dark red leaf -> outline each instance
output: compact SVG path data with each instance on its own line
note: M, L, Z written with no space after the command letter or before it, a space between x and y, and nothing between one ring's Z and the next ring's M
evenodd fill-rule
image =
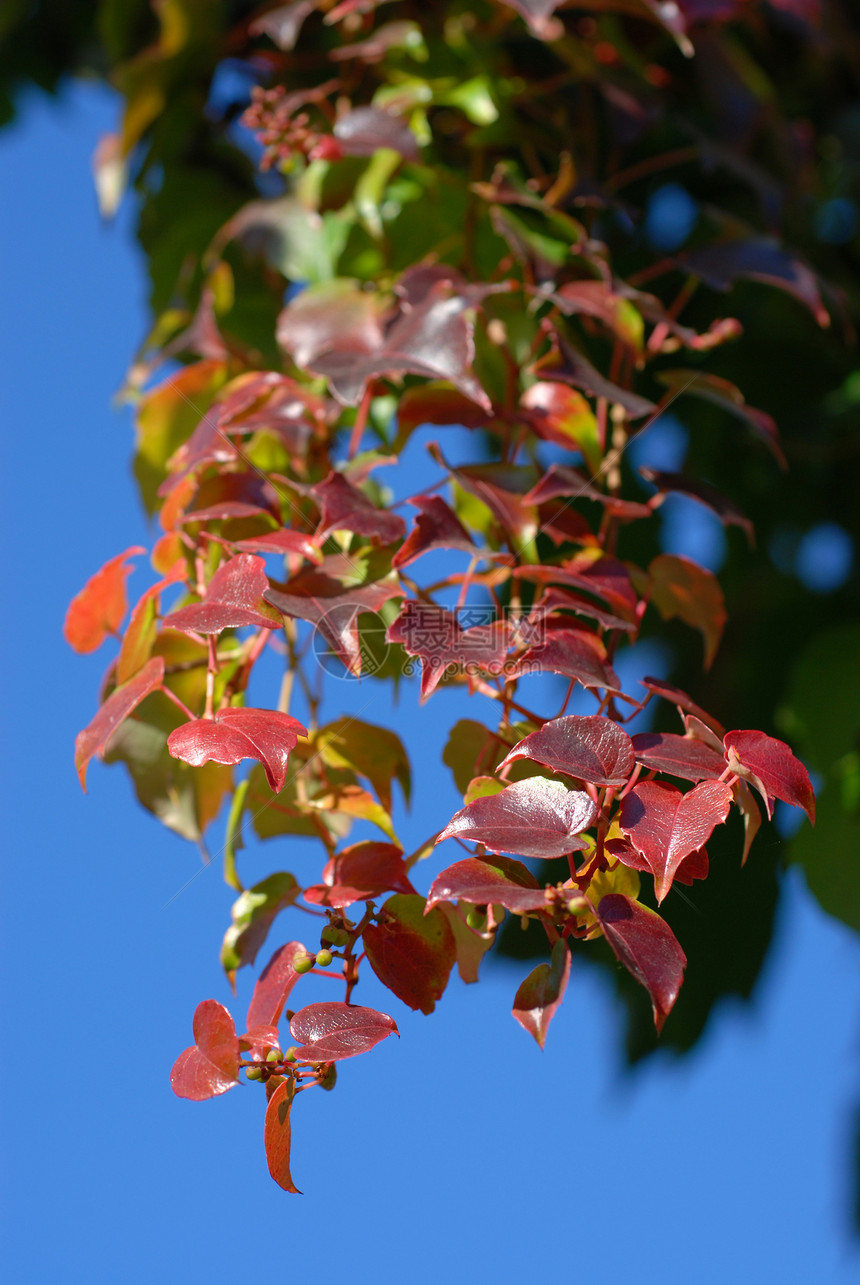
M609 840L605 846L606 853L628 867L640 871L650 873L650 867L642 855L629 840L623 838ZM708 874L708 859L706 849L700 848L683 859L675 872L674 881L689 885L696 879L705 879Z
M455 814L436 842L451 837L483 843L491 851L515 853L523 857L552 858L585 848L587 844L579 835L596 820L597 809L586 792L566 789L562 782L535 777L508 786L498 794L477 799Z
M280 1187L293 1194L302 1194L293 1181L290 1170L291 1131L290 1114L295 1091L295 1079L286 1077L276 1088L267 1105L264 1128L264 1138L268 1167L271 1176Z
M382 148L394 150L407 160L416 161L420 160L420 150L415 136L402 119L378 107L362 106L353 109L339 118L334 128L334 135L340 142L342 154L353 156L372 156L374 152Z
M358 632L358 620L361 613L377 613L385 602L403 593L396 579L386 579L348 589L340 580L325 573L326 562L322 571L305 571L287 583L283 591L271 589L266 592L266 599L284 615L308 621L316 627L348 670L356 676L361 672L361 650Z
M730 499L706 483L677 473L662 472L646 467L640 467L638 471L644 479L657 487L657 494L651 501L653 508L664 498L666 493L679 493L695 499L713 511L726 526L735 525L744 531L750 544L754 545L754 529L752 523Z
M612 608L617 615L631 623L635 622L638 601L625 565L611 556L585 550L560 566L547 565L521 566L516 573L522 578L540 583L569 584L593 594Z
M788 745L757 730L736 730L725 734L724 743L730 764L737 771L735 764L739 762L746 771L738 771L739 776L749 774L753 784L761 784L769 815L772 815L772 799L778 799L804 809L813 825L815 821L815 795L807 770L794 755Z
M264 559L247 553L241 553L231 558L217 570L208 587L205 598L199 603L179 609L166 617L164 623L165 627L205 634L216 634L227 628L254 626L272 629L282 627L281 616L262 598L269 586Z
M547 621L544 638L521 655L505 672L508 679L519 678L534 672L552 672L574 679L586 688L620 692L619 678L606 662L606 650L600 639L594 634L582 628L563 628L560 621Z
M247 1013L246 1024L249 1031L259 1027L276 1026L286 1000L300 975L293 969L293 961L296 954L304 956L307 952L301 943L292 941L279 948L270 959L257 981Z
M553 613L561 611L570 611L597 621L607 629L618 629L632 634L637 631L638 626L636 620L626 619L570 590L550 585L543 593L532 614L534 618L546 617ZM556 616L559 625L571 623L566 616Z
M558 497L583 498L599 503L622 522L650 516L652 511L648 505L622 499L607 492L598 490L581 472L571 466L552 464L540 480L524 498L527 503L543 504Z
M704 846L716 825L724 822L732 802L731 788L724 782L709 779L685 794L669 783L654 781L639 782L623 800L620 817L621 828L646 860L655 880L655 894L659 904L667 895L678 867L686 856Z
M523 863L501 856L490 859L467 858L452 865L440 873L432 883L427 900L428 911L438 902L453 902L459 900L478 905L498 904L518 914L545 907L547 903L544 889Z
M452 387L439 383L431 383L410 388L404 391L399 401L397 411L398 435L401 440L422 424L455 425L471 428L481 427L490 422L491 413Z
M438 910L431 909L425 915L425 899L418 895L394 895L380 908L378 922L367 926L363 934L363 946L374 973L396 996L413 1009L429 1015L445 990L451 970L456 960L456 947L453 933L445 916Z
M599 902L597 914L608 943L618 959L637 981L647 989L651 997L655 1027L660 1031L678 996L687 960L681 947L668 925L656 912L620 894L607 894Z
M709 668L718 648L727 617L722 591L716 577L709 571L687 558L669 554L659 554L649 565L651 599L664 619L679 618L702 633L705 645L705 667Z
M412 894L416 891L409 880L402 850L393 844L373 841L364 841L355 844L331 858L323 869L323 884L305 889L304 898L311 903L343 909L357 901L370 899L389 891Z
M392 558L392 566L396 568L405 567L425 553L439 548L456 548L477 557L482 551L477 548L457 516L445 501L439 496L416 496L408 502L420 510L412 530L401 547Z
M320 563L322 554L309 535L286 528L269 533L236 541L235 547L245 553L290 555L297 554L315 563Z
M720 778L727 765L724 756L698 738L667 733L643 733L632 737L637 762L652 770L663 772L695 782L703 780Z
M86 772L88 764L93 755L102 750L112 733L145 698L162 684L164 675L164 661L162 657L153 657L128 682L116 688L102 705L89 725L77 736L75 744L75 764L82 787L86 789Z
M571 963L570 951L564 940L557 940L553 947L551 962L539 964L526 978L517 990L512 1011L514 1019L534 1037L541 1049L543 1049L549 1025L562 1002L569 979Z
M619 404L624 408L629 419L634 420L653 414L658 409L656 404L608 380L589 362L585 356L570 344L564 336L556 333L552 351L532 368L543 377L559 381L581 389L593 396L605 398L608 402Z
M128 562L129 558L147 552L143 547L134 546L105 563L87 582L83 589L72 599L66 614L63 629L65 641L78 653L88 653L97 649L108 635L116 633L127 609L126 580L133 568Z
M279 793L285 785L289 753L295 748L298 737L307 735L307 730L295 719L278 711L261 709L227 708L218 711L213 719L196 719L182 725L170 733L167 744L170 755L197 767L211 760L224 764L235 764L246 758L256 759L263 765L270 788Z
M504 759L501 768L519 759L530 759L551 769L599 786L621 787L625 784L635 765L633 745L629 736L616 722L599 715L582 716L568 715L549 721L539 730L525 737Z
M737 278L741 277L777 286L792 295L809 308L819 325L828 326L830 318L822 302L816 277L807 265L780 247L776 241L765 238L750 237L738 239L715 245L706 245L678 256L678 260L685 270L701 278L715 290L728 291Z
M724 735L725 729L719 721L700 707L681 689L660 679L647 676L640 680L649 691L675 704L678 709L685 711L701 720L706 726L720 738Z
M707 372L682 368L677 370L663 371L657 377L676 395L690 395L714 404L747 423L769 448L781 467L788 467L780 444L778 428L772 417L762 410L748 405L740 389L728 380Z
M231 1015L220 1003L210 999L199 1004L194 1014L193 1029L195 1044L184 1051L175 1062L171 1072L171 1087L176 1095L198 1101L226 1092L238 1082L239 1058L239 1043Z
M399 1034L396 1024L390 1016L372 1009L338 1002L322 1002L305 1007L294 1015L290 1022L290 1034L299 1044L295 1054L300 1061L318 1062L342 1060L365 1052L393 1033Z
M321 503L322 515L317 537L320 541L334 530L346 530L369 537L382 544L390 544L402 539L406 530L404 521L398 514L376 508L364 494L340 473L333 470L324 480L310 489Z
M502 671L507 653L507 628L503 621L462 629L457 614L431 603L407 600L398 616L387 629L388 642L401 643L410 656L420 656L422 665L421 695L424 700L433 692L446 672L464 670L468 673L478 670L484 673L497 674Z

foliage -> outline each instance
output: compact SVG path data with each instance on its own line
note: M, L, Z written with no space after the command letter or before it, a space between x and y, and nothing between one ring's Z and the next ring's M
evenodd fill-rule
M95 753L126 762L141 802L170 827L198 841L229 800L224 877L239 894L221 953L228 977L254 962L282 910L301 903L320 916L320 951L281 944L260 974L242 1034L214 999L197 1006L193 1043L173 1066L173 1090L194 1100L226 1092L244 1075L266 1087L265 1142L272 1178L288 1191L291 1104L308 1087L332 1088L336 1064L397 1032L392 1017L351 1003L366 967L406 1006L430 1013L454 970L473 983L488 949L544 956L517 988L513 1016L542 1046L576 960L593 953L647 992L658 1033L678 1001L687 965L694 996L675 1043L693 1043L719 993L750 990L767 943L774 899L772 850L755 850L744 875L734 874L778 800L816 816L810 776L774 726L774 705L787 689L782 721L856 813L856 720L846 719L839 746L815 743L813 658L785 685L793 655L826 647L829 609L799 620L796 599L750 548L754 527L734 495L811 515L829 455L853 450L846 416L858 393L846 382L813 438L806 432L805 409L845 374L854 264L810 235L810 205L826 211L851 188L851 164L817 163L815 147L843 133L853 71L838 6L612 0L583 7L533 0L428 6L358 0L309 0L265 10L205 0L104 3L99 10L102 56L126 102L121 131L97 152L101 207L110 214L131 176L152 280L153 327L128 377L138 416L136 478L162 530L150 556L158 581L141 595L122 633L131 550L108 561L71 604L65 636L81 652L119 637L100 708L75 747L81 782ZM317 679L327 667L385 685L420 666L423 702L443 686L466 689L495 726L461 719L446 753L465 803L411 856L399 844L391 817L393 780L410 789L408 751L391 731L345 718L320 726ZM680 494L711 510L736 540L724 591L710 569L658 547L659 511ZM322 858L310 879L283 870L245 889L236 861L248 821L262 840L314 835ZM633 471L625 449L677 400L692 428L684 468ZM433 480L398 513L376 474L428 423ZM672 677L626 691L618 672L629 648L648 636L668 638L678 654ZM801 834L798 845L829 906L856 923L860 894L842 899L838 858ZM344 1000L309 1003L280 1020L292 988L335 968ZM657 217L667 177L683 180L690 225L673 241ZM258 661L281 653L286 674L263 708L245 703ZM568 684L559 710L533 709L534 675L551 673ZM474 462L450 463L444 442L450 424L472 431ZM657 702L679 720L631 736L623 723ZM421 894L416 861L452 838L445 865ZM690 926L671 889L702 885L703 924ZM847 467L828 503L831 518L851 514ZM810 91L777 104L774 67ZM420 578L422 558L441 549L456 570ZM384 837L343 845L354 820L371 823ZM706 676L698 677L684 630L701 635ZM710 948L729 932L741 938L736 964ZM249 107L225 85L227 70L253 88ZM785 460L806 460L799 479L775 482ZM751 637L764 609L774 622L766 637ZM854 653L839 634L833 664ZM584 692L592 712L565 712ZM714 306L731 289L731 316Z

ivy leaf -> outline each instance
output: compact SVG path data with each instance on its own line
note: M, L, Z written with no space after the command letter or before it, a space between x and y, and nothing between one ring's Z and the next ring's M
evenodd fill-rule
M621 894L611 893L601 898L597 908L598 918L608 943L619 961L650 994L655 1026L660 1031L678 996L687 962L684 952L668 925L656 912Z
M297 1041L296 1056L299 1061L322 1062L341 1060L364 1053L393 1033L399 1034L396 1024L387 1014L365 1007L349 1005L341 1002L322 1002L302 1008L291 1019L289 1027L292 1038Z
M608 605L621 619L635 624L638 601L625 565L609 555L603 555L598 551L584 550L560 566L545 565L522 566L517 569L517 576L540 583L571 585L592 594Z
M506 671L506 679L519 678L535 672L553 672L575 680L588 689L599 689L619 693L621 689L617 674L606 662L606 648L598 637L586 629L571 625L566 627L559 621L547 620L542 631L544 635L540 641L526 650Z
M168 751L173 756L196 767L211 760L225 764L236 764L247 757L262 762L270 788L276 793L284 788L289 756L299 736L307 736L307 728L290 716L275 710L239 708L226 708L218 711L213 719L196 719L183 724L168 736Z
M321 502L322 516L316 539L322 540L334 530L344 530L366 536L381 544L390 544L403 539L406 530L404 521L398 514L376 508L364 494L339 472L332 470L324 480L311 488L311 493Z
M400 783L408 804L411 788L411 772L406 752L399 737L389 729L366 723L349 716L344 716L320 729L313 739L313 746L319 749L324 763L333 768L350 768L368 779L385 809L390 813L392 806L391 783L396 778Z
M568 984L572 956L564 939L555 942L550 963L540 963L528 976L518 988L514 1001L512 1013L516 1021L535 1038L540 1048L543 1049L550 1022L561 1004Z
M440 496L416 496L408 502L420 510L412 530L391 561L394 568L405 567L425 553L442 548L454 548L475 556L488 556L474 544L465 528L448 504Z
M637 762L654 771L663 772L695 782L719 778L727 767L724 756L702 740L691 735L682 736L669 733L642 733L634 736L632 740Z
M545 440L554 442L568 449L581 451L591 471L595 472L600 466L602 455L595 416L583 395L571 387L556 381L539 381L528 388L521 398L520 406L525 411L528 422L537 436Z
M116 676L118 685L125 683L139 671L151 656L157 632L157 614L158 598L164 589L184 578L186 573L185 558L179 558L166 576L144 592L133 610L124 634L117 662Z
M305 947L297 941L292 941L280 947L272 956L256 983L247 1013L246 1024L248 1030L263 1026L276 1026L287 998L301 974L296 973L293 964L296 955L306 955Z
M431 603L407 600L397 618L388 626L387 641L402 644L409 655L420 657L422 666L421 695L424 701L432 694L447 671L465 670L496 674L502 672L507 652L507 630L504 622L494 621L488 625L479 625L462 629L457 614Z
M408 1006L427 1014L433 1012L436 1000L441 998L456 958L456 945L449 923L441 911L430 909L425 915L425 899L418 895L398 894L388 899L379 911L378 922L368 925L363 932L363 944L369 963L379 980Z
M724 782L709 780L696 786L685 795L669 782L648 781L637 784L623 800L620 815L620 828L643 856L654 876L656 899L661 903L669 890L678 867L687 856L704 846L716 825L724 823L732 801L731 788Z
M599 715L582 716L568 715L547 722L541 729L525 737L504 759L501 768L519 759L530 759L546 767L598 786L620 787L626 783L635 765L633 743L627 733L614 721Z
M271 1176L281 1188L293 1194L302 1194L293 1181L290 1170L291 1131L290 1114L295 1092L295 1079L287 1076L276 1088L267 1105L264 1127L264 1139L268 1168Z
M675 704L679 711L684 711L699 719L716 737L721 738L725 733L725 729L719 721L696 704L689 695L681 689L660 679L647 676L639 681L652 693Z
M436 842L452 837L480 842L492 851L517 853L522 856L549 859L587 848L587 842L579 835L596 820L597 810L587 792L567 789L562 782L535 777L511 784L497 795L478 799L455 814Z
M715 488L700 480L686 477L680 473L663 472L642 466L637 470L643 478L657 488L657 494L651 499L651 506L655 508L661 503L667 493L679 493L699 501L717 515L725 526L735 525L744 531L750 546L755 544L753 524L731 500Z
M310 903L341 909L358 901L371 899L390 891L413 895L415 891L409 879L402 850L394 844L364 840L349 847L329 860L323 870L322 883L305 889L303 898Z
M107 562L87 582L83 589L72 599L66 614L63 629L65 641L78 653L88 653L97 649L108 635L117 633L127 608L126 581L133 568L127 559L147 552L143 547L133 546Z
M234 546L244 553L261 554L300 555L313 563L319 563L322 559L322 554L309 535L286 527L272 532L236 541Z
M545 890L522 862L501 856L490 858L467 858L450 866L440 873L432 883L427 900L428 911L439 902L454 902L459 900L478 905L499 905L518 914L544 908L547 904Z
M402 441L422 424L453 425L475 428L485 426L491 418L491 413L449 385L442 383L429 383L406 389L402 394L397 407L398 441Z
M185 1050L174 1063L170 1077L171 1087L177 1096L199 1101L224 1093L238 1083L239 1057L239 1044L231 1014L220 1004L212 999L201 1002L196 1008L193 1020L194 1045Z
M206 595L202 601L170 613L164 620L165 627L188 632L215 634L225 629L246 626L253 626L271 629L283 626L280 614L262 598L269 586L264 559L247 553L241 553L231 558L217 570L207 588Z
M277 915L285 908L294 903L300 891L299 885L291 873L279 872L269 876L243 892L234 903L231 909L232 922L224 937L220 954L221 964L231 979L239 967L253 963Z
M815 795L807 770L785 743L756 730L728 732L724 738L729 763L739 775L747 775L763 795L769 815L772 815L774 798L804 809L813 825L815 821Z
M671 554L660 554L649 564L649 573L651 600L658 609L663 619L679 618L702 633L705 644L705 669L709 668L717 651L727 617L722 590L714 574L689 559Z
M77 735L75 746L75 764L82 787L86 791L86 770L92 756L102 750L113 732L148 695L162 685L164 674L164 661L162 657L153 657L126 683L116 688L102 705L89 725Z
M350 673L357 676L361 673L362 657L358 627L360 613L377 613L386 601L403 593L396 579L388 578L347 589L341 581L322 572L303 572L288 582L283 590L268 589L265 599L284 615L308 621L317 628Z

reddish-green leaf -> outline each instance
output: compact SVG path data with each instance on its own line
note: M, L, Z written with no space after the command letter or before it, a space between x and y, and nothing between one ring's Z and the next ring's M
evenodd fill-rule
M274 710L239 708L225 708L217 712L214 719L195 719L174 730L168 738L168 750L172 756L196 766L211 760L223 764L235 764L246 758L256 759L263 765L270 788L276 793L284 788L289 756L299 736L307 736L307 729L291 716Z
M621 828L646 860L655 880L655 892L658 902L662 902L669 890L678 867L689 854L703 847L716 825L724 822L732 802L731 788L724 782L708 779L684 794L674 786L664 782L648 781L637 784L623 800L620 818Z
M317 538L321 541L334 530L345 530L366 536L382 544L390 544L403 539L406 530L404 521L398 514L377 508L370 500L341 473L332 470L326 478L312 488L312 494L320 501L322 512Z
M528 421L538 437L558 444L568 449L581 451L591 470L598 467L601 457L596 419L588 403L581 393L566 385L555 381L541 381L528 388L521 399L521 406L527 413Z
M409 655L420 657L422 665L421 696L427 700L447 672L454 673L462 671L499 674L503 667L507 651L507 629L504 621L495 621L491 624L462 628L457 614L431 603L406 600L401 612L387 629L387 641L402 644Z
M699 738L668 733L642 733L634 736L632 740L637 762L652 770L663 772L695 782L703 780L720 778L727 765L724 756Z
M226 1092L238 1082L239 1058L239 1044L232 1017L224 1007L214 1000L206 1000L198 1005L193 1018L194 1045L185 1050L176 1061L171 1072L171 1087L176 1095L198 1101Z
M778 799L804 809L813 825L815 820L815 796L807 770L785 743L756 730L738 730L727 733L723 740L731 765L739 762L743 770L738 775L749 773L754 784L761 784L769 815L772 811L772 799Z
M286 1077L276 1088L267 1105L264 1128L264 1138L268 1167L271 1176L280 1187L293 1194L302 1194L293 1181L290 1170L291 1131L290 1114L295 1091L295 1079Z
M442 498L435 496L416 496L409 502L420 511L415 521L415 525L402 546L393 557L392 566L398 568L405 567L425 553L439 548L455 548L476 556L481 553L454 512Z
M258 536L246 538L235 542L235 547L244 553L261 554L300 555L312 562L319 563L323 557L309 535L286 527L278 530Z
M256 983L247 1014L246 1025L249 1030L261 1026L276 1026L287 998L300 975L293 969L293 961L297 954L304 956L307 952L301 942L293 941L282 946L275 952Z
M323 884L305 888L304 897L309 903L343 909L357 901L370 899L389 891L412 894L416 891L409 880L402 850L394 844L372 841L364 841L355 844L330 859L323 869Z
M340 1002L322 1002L305 1007L297 1012L290 1022L290 1033L297 1042L296 1056L300 1061L320 1062L340 1060L366 1052L392 1033L399 1034L395 1021L386 1014L369 1008L350 1005Z
M505 672L508 679L519 678L537 672L554 672L577 681L585 688L620 692L619 678L606 661L606 650L600 639L585 628L564 625L560 620L546 620L541 640L526 650Z
M568 790L562 782L536 777L512 784L495 796L479 798L455 814L436 842L452 837L480 842L492 851L515 853L523 857L552 858L585 848L588 844L579 835L596 820L597 809L585 791Z
M146 552L143 547L134 546L110 560L90 579L69 605L64 622L63 631L65 639L76 652L88 653L97 649L108 635L116 633L127 609L126 580L132 569L127 559Z
M500 856L490 858L467 858L452 865L438 875L431 885L427 902L428 912L438 901L452 902L460 900L479 905L499 904L515 913L523 913L542 908L547 904L544 890L527 868L520 862Z
M616 722L599 715L584 716L568 715L549 721L539 730L527 736L511 751L503 762L502 767L518 759L530 759L551 769L599 786L619 787L625 784L635 765L633 745L629 736Z
M651 997L655 1027L660 1031L677 998L683 979L686 957L671 929L656 912L625 896L614 893L601 898L596 912L607 941L617 958L639 983L647 989Z
M363 934L363 943L367 958L375 974L394 994L411 1008L429 1015L443 994L456 957L456 947L452 931L442 911L430 909L425 915L425 899L418 895L398 894L388 899L379 911L378 923L367 925Z
M183 579L186 573L185 559L179 559L164 578L148 589L142 596L133 610L123 638L117 663L117 681L121 686L142 668L151 655L157 632L157 610L159 594L167 587Z
M308 621L316 627L348 670L357 676L361 673L362 656L358 628L359 614L378 612L385 602L403 593L395 578L381 580L351 588L346 587L341 581L325 573L307 571L287 582L284 591L269 588L265 599L284 615Z
M517 990L512 1011L514 1017L526 1031L533 1035L539 1046L543 1050L549 1025L562 1002L570 974L571 960L570 952L565 940L557 940L553 947L551 962L539 964L526 978Z
M723 595L719 583L712 573L686 558L669 554L660 554L650 562L649 571L652 601L664 619L678 617L702 633L705 644L705 667L709 668L718 648L727 617Z
M75 764L82 787L86 789L86 772L88 764L93 755L102 750L112 733L145 698L162 684L164 673L164 661L162 657L154 657L145 664L131 680L115 689L102 705L89 725L77 736L75 744Z
M219 567L208 586L205 598L200 602L177 610L165 618L165 627L205 634L216 634L227 628L254 626L272 629L281 627L282 621L278 612L262 598L269 586L263 558L242 552Z

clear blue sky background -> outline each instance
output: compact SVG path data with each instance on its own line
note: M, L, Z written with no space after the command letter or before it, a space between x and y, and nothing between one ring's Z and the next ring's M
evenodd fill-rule
M409 1013L369 978L360 999L393 1012L403 1036L343 1066L335 1093L306 1093L294 1110L294 1176L307 1195L286 1197L268 1179L262 1145L263 1094L250 1085L204 1105L178 1101L168 1089L169 1066L189 1041L192 1009L206 995L225 1001L241 1021L250 984L233 1003L216 958L232 898L215 864L175 895L201 869L198 854L138 809L123 771L93 765L85 798L71 766L74 734L91 718L107 653L73 657L59 634L67 601L107 557L148 536L130 477L131 422L109 404L144 325L142 274L125 211L110 229L98 222L88 171L97 136L114 125L114 107L106 92L76 88L58 104L33 97L19 122L0 136L4 197L0 223L4 435L3 502L5 816L2 875L3 955L2 1219L5 1278L16 1282L203 1282L235 1276L415 1283L594 1279L611 1283L846 1282L857 1278L858 1254L849 1236L851 1143L858 1076L860 943L816 907L795 875L787 878L774 949L752 1005L723 1007L695 1055L680 1062L660 1058L628 1076L618 1061L618 1017L601 978L576 972L543 1054L509 1017L518 974L499 967L476 988L454 983L432 1019ZM401 835L416 844L460 803L438 755L459 698L445 691L425 708L417 737L415 688L406 687L396 719L417 752L417 801ZM337 683L329 715L374 701L363 716L386 722L386 698L365 684ZM309 871L309 848L245 860L256 877L277 866ZM297 914L276 936L303 935L312 922Z

